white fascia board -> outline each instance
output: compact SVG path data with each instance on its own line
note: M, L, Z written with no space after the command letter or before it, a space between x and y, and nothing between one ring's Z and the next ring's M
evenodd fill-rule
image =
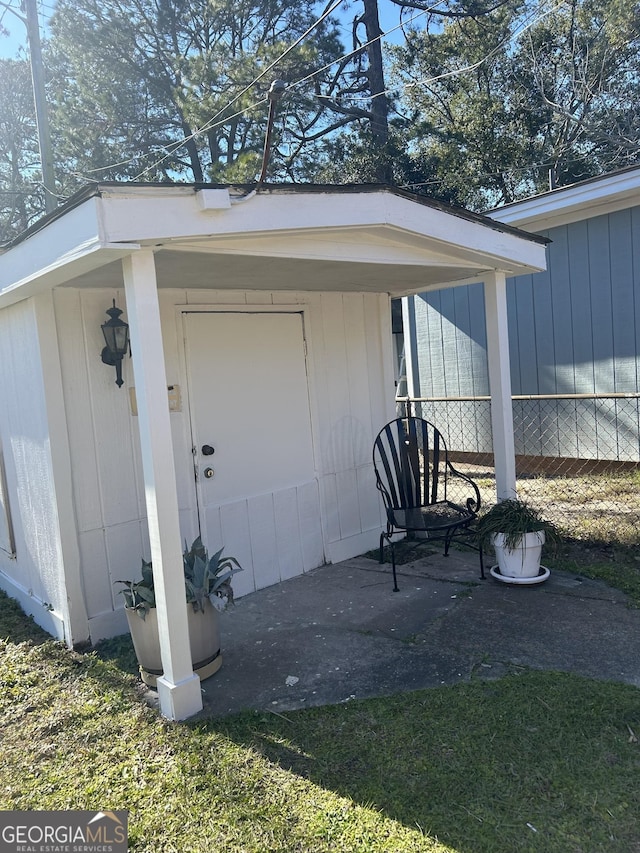
M460 256L460 250L491 258L493 267L510 269L514 264L537 270L545 269L544 247L528 239L463 217L402 198L387 191L359 193L320 192L258 193L244 200L232 202L230 208L203 211L194 191L171 193L155 187L155 191L143 194L105 191L102 196L104 236L111 243L125 241L159 246L174 241L237 235L245 237L295 231L298 235L311 230L389 226L432 242L432 247L455 258Z
M501 230L471 219L467 219L445 211L409 202L397 196L389 195L390 203L389 217L397 226L431 238L450 248L453 257L461 249L464 257L471 253L491 261L491 268L509 270L515 267L527 267L534 271L546 270L546 245L528 239L526 235L520 235ZM421 212L416 217L416 207Z
M561 188L488 212L487 216L497 221L517 227L530 232L536 232L624 209L628 207L640 204L640 168Z
M165 189L156 187L144 188L137 187L126 190L108 187L101 192L101 219L104 237L110 243L131 242L162 246L167 240L190 237L201 237L229 230L228 220L233 212L229 207L203 208L200 195L190 187L178 188L172 187Z
M230 208L203 211L194 191L171 193L156 187L156 195L105 191L102 196L105 236L111 243L122 240L161 245L170 240L191 239L219 236L262 234L313 229L351 227L386 224L386 210L380 199L386 193L308 193L298 192L256 193L244 199L232 201ZM409 202L415 208L419 206Z
M100 219L99 198L91 198L0 255L0 308L67 282L78 276L137 250L138 245L111 245L103 240Z
M138 188L125 193L119 189L108 188L102 192L103 221L106 239L113 243L122 240L162 245L165 241L212 236L264 234L283 231L300 231L311 229L353 227L387 224L386 205L383 198L388 193L297 192L251 193L245 199L232 199L230 207L203 210L196 192L188 188L178 192L157 188L141 193L137 192ZM408 201L413 208L422 208Z

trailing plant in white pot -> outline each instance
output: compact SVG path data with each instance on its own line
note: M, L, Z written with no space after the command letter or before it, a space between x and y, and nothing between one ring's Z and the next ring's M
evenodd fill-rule
M527 583L540 582L548 577L548 569L541 568L541 559L542 549L545 543L555 545L559 540L559 531L554 523L542 518L539 512L524 501L514 498L501 501L480 517L476 526L480 546L485 550L490 546L494 548L498 565L491 570L491 574L498 579L518 583Z
M210 559L199 536L189 548L185 546L183 554L183 565L185 585L185 603L188 623L192 664L194 671L202 679L212 676L222 665L220 642L219 613L233 602L232 576L242 569L234 557L223 556L223 549L218 550ZM120 591L125 601L125 609L134 647L139 664L142 681L155 688L157 679L163 672L161 659L152 563L142 559L141 580L125 580L115 582L124 585Z

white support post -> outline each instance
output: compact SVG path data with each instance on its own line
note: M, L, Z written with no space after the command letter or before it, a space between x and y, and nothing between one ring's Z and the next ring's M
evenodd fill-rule
M506 290L506 277L503 272L497 271L485 279L484 284L489 381L491 398L491 415L497 499L501 500L516 497L515 453L509 351Z
M162 662L164 673L157 681L161 712L167 719L180 720L192 716L203 708L200 681L192 668L185 598L178 502L159 305L153 250L143 249L122 260L136 389L147 510Z

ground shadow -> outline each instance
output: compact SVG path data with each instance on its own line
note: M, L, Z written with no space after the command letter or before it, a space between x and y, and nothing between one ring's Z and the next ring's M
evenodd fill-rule
M130 634L124 634L110 639L101 641L94 646L93 650L98 658L104 661L113 662L119 669L125 673L135 675L139 674L139 667Z
M51 640L51 636L35 622L32 616L27 616L16 600L8 596L4 591L0 590L0 637L9 642L16 644L29 641L32 645L44 643Z

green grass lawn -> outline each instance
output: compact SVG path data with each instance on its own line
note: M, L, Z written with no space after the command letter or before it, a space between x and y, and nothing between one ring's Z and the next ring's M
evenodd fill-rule
M229 718L172 725L142 703L135 679L112 660L71 652L47 638L4 597L0 598L0 672L0 809L129 809L131 851L193 853L302 853L406 853L416 851L467 853L533 851L544 853L638 853L640 843L640 691L632 687L555 673L527 672L495 681L482 681L286 714L248 713Z
M547 557L547 565L552 568L563 569L572 573L603 581L613 587L621 590L627 594L633 606L640 606L640 549L636 546L582 542L569 539L562 544L555 555Z

